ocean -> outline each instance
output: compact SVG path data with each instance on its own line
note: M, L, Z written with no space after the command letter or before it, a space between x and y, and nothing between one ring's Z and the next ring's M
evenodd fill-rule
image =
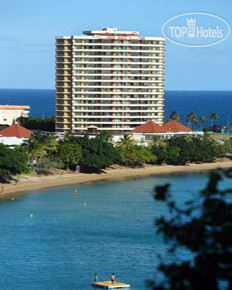
M159 262L158 255L162 255L164 261L171 261L180 257L168 255L167 246L161 236L156 234L154 226L154 218L168 213L163 204L153 200L153 189L156 184L172 183L171 191L180 204L189 198L197 198L197 192L204 187L207 181L207 173L201 172L131 179L69 186L43 190L37 190L18 196L13 200L10 198L0 199L0 230L1 234L0 245L1 250L0 255L0 285L5 289L77 289L90 290L94 272L98 272L100 280L108 280L112 272L116 274L116 279L132 285L131 290L146 290L145 279L154 279L159 282L160 276L156 269ZM184 124L189 112L194 111L198 117L202 115L208 116L213 112L217 112L221 118L215 122L224 126L232 117L232 92L166 91L165 110L165 118L174 110L179 113ZM45 117L54 115L54 90L32 90L0 89L0 104L31 105L31 116ZM182 253L183 260L189 258L188 253ZM222 188L227 188L230 184L226 181ZM78 194L74 195L75 188L79 189Z
M5 199L0 199L0 230L1 234L0 245L0 285L0 289L20 289L29 290L34 289L91 290L94 272L98 272L100 281L108 280L113 271L116 276L116 280L131 284L131 290L145 290L145 279L154 279L159 282L160 276L155 270L159 262L158 255L162 256L164 262L180 260L180 254L172 255L166 251L168 246L161 236L155 232L154 219L162 215L167 216L168 212L164 204L153 199L153 188L159 184L172 183L171 190L179 205L188 199L197 199L199 190L203 189L207 181L207 173L197 173L177 174L115 181L111 181L69 186L43 190L35 190L20 196L16 196L14 200L9 197ZM230 187L230 180L226 180L219 188L223 189ZM189 253L181 251L181 259L189 259ZM74 189L78 189L78 194L74 194Z
M195 112L198 118L203 115L209 117L212 112L216 112L220 118L214 122L222 126L226 126L229 121L232 121L232 91L165 91L165 119L167 119L172 111L177 111L181 118L182 123L187 124L186 120L187 116L190 112ZM55 112L55 90L35 89L0 89L0 104L5 105L5 104L12 105L27 105L31 106L30 116L42 117L54 116ZM210 125L210 121L209 121L204 125Z

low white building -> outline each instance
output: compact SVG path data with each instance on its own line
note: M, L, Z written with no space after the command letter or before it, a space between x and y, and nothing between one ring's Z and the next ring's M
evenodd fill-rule
M172 120L162 125L157 124L151 120L137 127L131 131L131 135L133 140L137 142L138 144L142 144L146 145L147 144L155 137L166 138L187 136L191 136L204 135L204 132L198 132L194 131L186 126L185 126L179 122Z
M16 123L11 126L4 129L0 131L0 143L1 143L10 147L13 147L17 145L21 145L24 141L29 139L32 136L33 132L27 129Z
M28 117L30 108L30 106L22 106L4 105L0 105L0 125L12 125L15 120L16 122L16 119L22 116L23 117Z

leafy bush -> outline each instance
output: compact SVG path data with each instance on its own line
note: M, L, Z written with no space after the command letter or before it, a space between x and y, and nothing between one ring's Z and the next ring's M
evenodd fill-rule
M145 163L154 163L157 159L155 155L147 148L142 146L134 145L132 146L126 147L122 147L118 150L120 150L121 160L121 164L128 166L135 167L140 167Z
M201 137L174 137L170 139L164 141L160 144L154 144L151 148L152 152L157 156L157 163L164 163L176 165L183 165L189 162L201 163L202 162L214 162L216 157L219 157L224 152L223 146L219 145L216 141L207 136Z
M205 127L203 130L204 132L208 132L221 133L222 129L222 126L215 124L213 126L209 127Z
M152 149L153 154L157 157L157 163L160 164L164 163L171 164L175 164L178 162L180 153L180 149L176 146L167 145L165 142L164 144L156 145L153 146Z
M49 174L55 169L63 168L64 167L64 163L60 160L58 158L56 159L52 159L48 157L44 158L42 158L37 161L35 168L34 168L37 173L41 174L45 174L45 175Z
M44 157L45 155L52 154L56 152L57 152L58 144L54 135L55 134L49 134L43 133L39 131L37 131L21 146L21 150L24 151L30 161L31 161L39 157Z
M55 132L55 118L53 117L49 117L42 119L43 118L31 117L19 117L17 120L22 126L30 130L38 130L42 131Z
M58 147L58 151L57 154L64 164L66 168L66 169L74 166L78 164L80 161L82 157L82 150L80 145L78 144L73 144L66 142L61 142Z
M109 136L106 134L101 134L93 139L89 139L87 136L83 137L70 137L68 141L73 144L79 144L82 150L82 157L80 161L81 169L82 172L95 172L99 170L107 167L111 165L119 162L120 156L117 148L114 147L112 143L108 141Z
M232 169L224 171L219 171L210 173L208 184L200 192L197 198L187 200L184 205L179 205L174 199L169 191L170 184L160 185L155 187L155 198L157 203L164 202L169 211L170 215L163 215L155 220L157 234L162 234L166 243L169 242L169 250L167 254L173 255L173 262L161 261L159 265L158 270L164 274L165 278L161 281L147 281L150 288L154 290L160 290L171 289L176 290L183 289L216 289L231 289L232 281L232 203L231 196L232 188L221 189L219 185L225 178L232 178ZM183 259L179 257L182 250L187 250L188 255Z
M0 177L1 179L5 179L11 177L12 175L29 172L28 171L29 169L27 165L27 160L25 156L20 152L16 149L11 149L4 145L0 143Z

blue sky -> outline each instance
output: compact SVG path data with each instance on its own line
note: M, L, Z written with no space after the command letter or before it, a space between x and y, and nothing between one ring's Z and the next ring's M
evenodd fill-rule
M53 89L55 84L55 36L66 35L80 35L83 30L97 29L103 26L115 26L123 30L140 31L140 35L162 36L162 25L170 18L181 13L192 12L205 12L217 15L228 21L232 26L232 4L231 0L223 0L219 1L213 0L196 0L192 1L178 0L81 0L0 0L0 88L16 88ZM192 48L177 45L166 40L166 89L173 90L232 90L231 72L232 68L232 35L218 45L201 48Z

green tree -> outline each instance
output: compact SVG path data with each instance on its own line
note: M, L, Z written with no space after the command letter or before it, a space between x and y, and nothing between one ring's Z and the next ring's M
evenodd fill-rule
M215 113L212 113L210 117L211 121L211 126L213 131L214 121L215 120L219 119L219 115L218 114L214 112Z
M166 139L164 138L159 137L161 136L152 136L152 138L148 141L149 143L148 142L148 147L152 152L152 147L155 146L161 146L166 144Z
M53 117L49 117L42 119L43 118L31 117L19 117L17 120L17 122L21 124L24 127L30 130L36 130L54 132L55 130L55 118Z
M206 162L210 163L215 161L215 159L223 154L223 146L219 144L214 140L208 136L206 135L204 136L192 137L190 142L189 161L197 163Z
M120 159L119 150L115 147L114 147L112 143L105 140L105 135L100 135L93 139L89 139L88 136L80 137L70 137L69 142L75 144L80 144L82 151L82 157L80 163L82 172L96 172L109 166L113 164L118 163Z
M195 123L197 123L196 114L193 112L192 112L188 114L187 118L187 122L189 127L192 128L192 124Z
M157 163L161 164L162 163L177 165L184 165L189 162L195 163L208 162L214 162L216 158L224 154L224 147L208 136L186 137L173 137L167 140L160 144L154 144L151 148L152 152L157 158Z
M167 143L162 143L164 144L156 144L152 145L151 150L153 154L157 157L157 163L159 164L166 163L167 159Z
M161 143L155 144L151 147L151 149L153 153L157 158L157 163L160 164L164 163L169 164L176 164L179 162L180 154L180 148L177 147L179 146L175 146L171 145L167 140Z
M223 155L230 153L231 155L232 151L232 138L228 139L230 140L224 140L224 144L222 145L223 147L223 153L224 153Z
M100 133L99 138L104 142L111 143L112 141L113 136L112 135L110 131L103 131L101 132Z
M170 114L170 118L169 116L170 120L174 120L178 122L181 122L181 120L178 113L175 111L174 111Z
M206 117L205 116L201 116L199 119L199 121L198 121L201 125L200 124L201 127L200 128L202 132L203 126L203 125L206 121Z
M57 154L58 156L64 164L66 168L66 169L74 166L78 164L80 161L82 157L82 150L80 145L78 144L74 144L65 142L61 142L58 147L58 151Z
M143 166L144 163L154 163L157 159L155 155L147 148L143 146L135 145L127 147L122 147L120 148L121 158L121 164L128 166L135 167L139 167Z
M212 132L217 133L221 133L222 127L220 125L214 124L213 127L209 126L211 127L206 127L202 130L207 133L207 132L211 133Z
M189 162L190 162L190 153L192 149L191 146L191 137L172 137L172 138L167 140L167 150L170 148L176 147L179 149L179 153L175 155L175 159L173 160L169 158L169 162L170 164L179 165L184 165Z
M119 147L125 148L130 147L134 145L134 140L132 140L131 136L128 134L124 134L116 144Z
M56 169L62 168L64 167L64 163L59 159L57 158L45 157L40 159L39 159L36 164L35 171L40 174L44 174L46 175L52 173L53 170Z
M28 172L29 169L27 165L27 160L23 153L22 153L15 149L11 149L4 145L0 143L0 179L5 179L9 178L13 175Z
M231 289L232 281L232 201L231 196L232 188L221 189L220 182L226 178L232 179L232 169L224 171L212 172L209 177L209 181L205 188L193 199L187 200L184 205L179 205L172 196L169 191L170 185L166 184L162 186L155 186L155 198L157 202L164 202L170 213L157 218L155 223L157 234L162 234L166 243L169 242L170 247L168 256L175 254L175 259L168 263L161 262L158 268L165 276L165 280L155 281L149 281L148 284L152 290L170 289L177 290L181 289L186 290L212 289L216 290L223 289ZM179 251L187 250L189 259L181 259Z
M30 161L31 161L38 157L41 158L45 156L47 154L51 154L57 151L58 143L56 140L55 136L52 134L46 134L39 131L37 131L22 145L22 149L25 153Z
M150 146L162 144L164 141L165 143L164 139L163 139L159 136L152 136L151 143L150 141Z

